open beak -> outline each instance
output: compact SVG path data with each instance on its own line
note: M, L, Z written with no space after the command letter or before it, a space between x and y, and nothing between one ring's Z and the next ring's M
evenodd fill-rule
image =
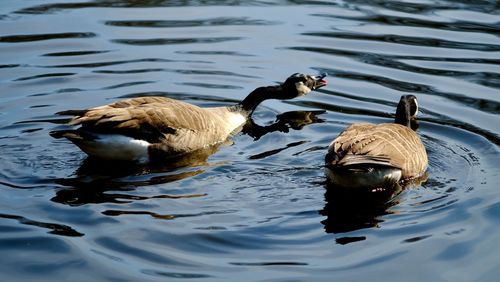
M327 81L324 79L327 75L328 74L324 73L319 76L316 76L315 79L315 84L313 88L313 90L315 90L327 85Z

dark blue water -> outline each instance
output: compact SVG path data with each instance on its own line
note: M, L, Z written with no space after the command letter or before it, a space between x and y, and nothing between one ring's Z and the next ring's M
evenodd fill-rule
M0 7L0 256L0 281L169 281L173 280L222 281L365 281L369 280L410 281L496 281L500 274L500 166L500 4L496 1L136 1L3 1ZM240 134L211 154L180 168L158 167L103 166L85 159L85 154L67 141L53 139L47 134L65 121L53 113L63 110L96 106L127 97L154 95L171 97L204 106L227 105L243 99L255 87L279 83L294 72L328 73L329 85L305 97L290 101L266 101L254 114L255 127ZM421 111L419 132L430 156L427 181L412 184L398 194L374 198L340 194L325 185L323 162L328 143L352 122L387 122L392 120L397 101L402 94L417 95Z

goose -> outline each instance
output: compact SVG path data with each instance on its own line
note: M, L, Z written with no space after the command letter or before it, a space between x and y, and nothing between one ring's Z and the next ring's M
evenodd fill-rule
M168 158L175 157L223 143L231 136L239 131L260 103L269 99L278 99L285 100L303 96L314 90L326 85L325 75L317 76L295 73L286 79L284 83L274 86L258 87L239 103L231 106L203 108L192 104L165 97L140 97L122 100L109 104L88 109L63 111L55 114L75 116L67 123L71 126L81 126L75 129L51 131L50 135L55 138L66 138L77 146L89 156L100 159L122 161L131 161L145 163L151 161L155 156L159 156Z
M411 126L418 112L418 105L416 97L412 95L402 95L398 104L394 123L371 124L367 123L359 123L350 125L337 137L330 143L325 159L325 172L329 182L338 186L351 188L370 187L389 187L402 181L417 178L424 175L428 162L426 150L421 140Z

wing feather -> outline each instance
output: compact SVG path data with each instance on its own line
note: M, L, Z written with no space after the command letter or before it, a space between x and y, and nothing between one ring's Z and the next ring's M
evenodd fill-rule
M403 176L414 176L419 172L424 171L427 164L427 160L424 146L414 131L407 127L397 124L380 124L376 125L363 123L359 123L350 126L337 137L330 145L328 153L333 165L340 166L370 164L384 165L402 169Z
M216 127L210 127L207 120L213 120L218 124L224 123L220 116L197 106L180 101L162 97L143 97L123 100L107 105L76 112L83 114L70 121L69 125L81 125L82 128L93 132L97 132L113 134L114 133L121 134L155 143L163 141L169 135L175 134L179 130L205 134L212 129L212 132L207 133L212 136L223 136L225 132L217 132L221 130Z

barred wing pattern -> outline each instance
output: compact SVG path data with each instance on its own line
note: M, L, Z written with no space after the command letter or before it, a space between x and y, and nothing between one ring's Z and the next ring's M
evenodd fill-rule
M398 124L388 123L375 125L373 124L362 123L351 125L336 138L329 146L329 154L333 154L333 160L332 164L341 167L358 164L373 164L393 167L401 169L402 173L402 178L411 178L419 176L425 171L427 164L427 156L425 148L417 134L409 128Z

